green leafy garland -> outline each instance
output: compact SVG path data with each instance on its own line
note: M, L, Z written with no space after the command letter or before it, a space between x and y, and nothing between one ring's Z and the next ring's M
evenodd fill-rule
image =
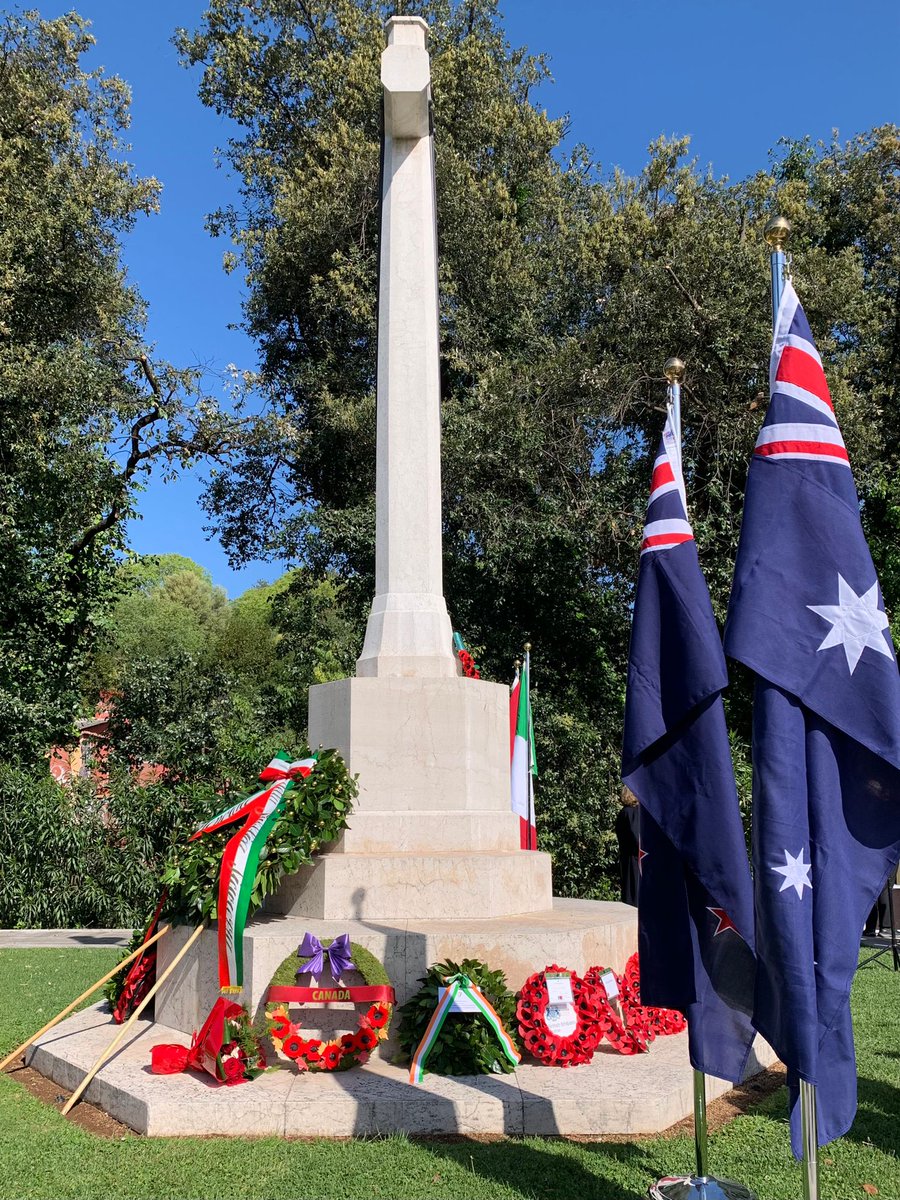
M330 749L320 751L315 769L306 778L298 778L286 797L283 811L275 823L261 854L249 908L250 916L276 891L283 877L312 862L313 856L324 845L336 839L344 828L358 790L355 777L351 777L340 754ZM192 842L186 841L174 847L161 877L161 884L170 891L164 915L180 923L193 924L216 917L219 868L225 844L236 831L229 826ZM308 757L309 751L303 747L295 757Z
M283 878L312 862L314 855L326 844L336 839L345 827L358 791L356 777L350 775L342 757L335 749L319 750L316 768L306 777L297 779L285 798L284 809L273 827L261 854L250 902L249 916L258 910L265 898L275 892ZM224 847L235 831L235 826L227 826L192 843L185 837L173 845L160 878L160 887L168 889L168 897L161 918L177 924L195 925L217 917L218 877ZM109 982L104 993L113 1008L118 1001L127 973L122 971ZM124 957L143 941L143 930L136 929ZM310 751L302 746L295 758L309 757Z
M438 992L450 975L465 974L485 994L515 1043L516 1013L516 996L509 990L504 972L491 970L479 960L466 959L460 964L449 961L432 965L420 981L423 987L401 1007L398 1040L403 1051L411 1060L438 1003ZM428 1070L437 1074L452 1075L468 1075L512 1072L515 1068L500 1051L495 1034L481 1015L476 1013L449 1013L428 1058Z

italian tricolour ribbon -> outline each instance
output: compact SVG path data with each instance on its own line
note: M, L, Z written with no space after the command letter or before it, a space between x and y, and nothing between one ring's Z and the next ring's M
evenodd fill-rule
M194 832L190 841L240 819L245 822L225 846L220 870L218 900L219 983L221 992L234 993L242 990L243 957L242 952L243 935L262 847L284 806L285 797L296 779L308 776L316 764L316 756L301 760L292 760L287 754L279 753L260 774L260 781L268 785L213 817Z
M410 1083L421 1083L425 1073L425 1063L437 1039L444 1022L459 994L466 995L494 1032L504 1055L516 1066L520 1061L521 1057L495 1010L483 993L468 977L460 973L446 978L447 988L437 1005L412 1059L409 1078Z

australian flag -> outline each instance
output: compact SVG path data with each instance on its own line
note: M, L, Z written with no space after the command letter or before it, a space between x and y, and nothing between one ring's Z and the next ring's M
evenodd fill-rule
M754 1023L788 1067L793 1151L800 1157L799 1080L817 1085L818 1139L822 1145L848 1131L856 1111L856 1074L849 997L864 921L900 852L900 679L877 577L862 530L857 493L820 360L802 307L788 282L779 308L770 367L771 402L751 462L725 645L727 653L755 671L753 849L758 963Z
M682 1010L688 1019L691 1063L697 1070L733 1081L741 1080L754 1036L751 1020L754 972L752 887L721 696L728 679L721 642L687 514L680 458L671 424L667 423L653 472L634 611L625 708L623 780L640 801L639 947L642 1003Z

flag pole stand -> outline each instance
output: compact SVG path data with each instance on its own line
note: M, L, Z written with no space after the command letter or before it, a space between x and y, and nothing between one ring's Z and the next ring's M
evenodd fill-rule
M691 1176L666 1177L657 1181L648 1191L649 1200L757 1200L756 1194L739 1182L708 1175L708 1137L705 1074L695 1069L693 1073L696 1174Z
M696 1173L691 1176L671 1176L660 1179L648 1189L649 1200L757 1200L756 1195L744 1185L735 1181L711 1176L708 1169L708 1131L705 1074L695 1069L693 1073L693 1096L696 1166ZM683 488L682 453L681 386L685 371L684 363L675 356L665 362L664 373L668 381L667 409L676 443L679 468L679 486Z

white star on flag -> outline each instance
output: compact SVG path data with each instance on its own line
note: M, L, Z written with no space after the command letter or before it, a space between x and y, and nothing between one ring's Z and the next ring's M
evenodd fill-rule
M785 848L785 866L773 866L771 869L783 875L784 879L779 891L782 892L793 885L798 896L802 899L804 887L812 888L812 884L809 879L811 864L803 862L804 852L803 847L796 856L792 856Z
M820 645L818 651L839 645L843 646L849 670L852 675L865 648L868 647L889 658L893 658L892 649L883 632L888 628L888 619L879 605L878 585L877 581L863 594L858 595L839 573L838 578L839 601L838 605L807 606L810 610L831 623L832 627Z

